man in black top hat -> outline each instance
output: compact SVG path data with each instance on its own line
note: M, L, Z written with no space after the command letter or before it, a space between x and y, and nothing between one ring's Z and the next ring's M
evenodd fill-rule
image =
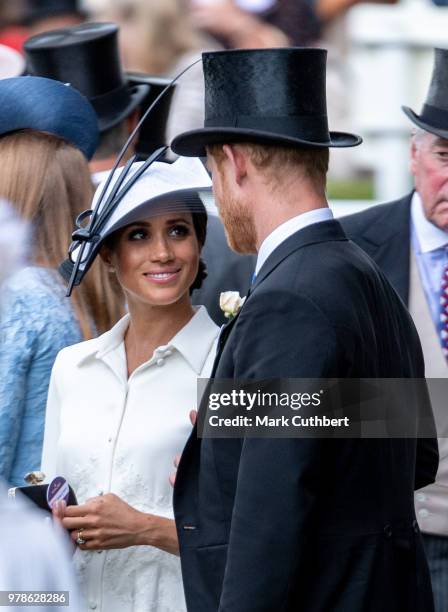
M131 81L127 75L123 73L119 56L118 39L118 27L111 23L90 23L51 31L29 38L24 45L29 73L36 76L41 76L69 83L87 97L97 113L100 133L99 145L90 166L93 173L94 182L100 182L101 176L96 177L94 173L108 171L112 167L116 157L138 120L138 108L143 102L150 89L149 84ZM132 155L135 149L131 146L124 161Z
M180 135L171 143L175 153L201 156L206 148L216 197L232 247L245 252L257 252L256 278L241 310L222 331L212 375L215 379L252 380L291 378L423 378L424 365L417 333L400 299L372 260L347 238L339 222L333 219L324 194L329 147L355 146L361 139L353 135L327 131L325 79L326 51L294 48L204 53L203 60L206 88L204 128ZM187 605L190 612L287 612L368 612L429 611L433 606L428 570L412 502L413 490L434 480L438 459L435 439L273 439L248 437L243 439L198 438L195 428L182 454L174 489L174 503Z
M409 309L418 330L425 360L427 378L448 378L448 312L446 288L448 284L448 50L436 48L433 73L426 101L420 116L406 106L402 109L416 126L411 143L411 171L414 177L415 189L400 200L373 207L366 211L343 218L341 222L348 236L365 250L381 268ZM416 513L422 532L429 563L437 612L448 610L448 442L445 432L441 431L439 440L440 464L436 482L415 494ZM446 429L446 398L442 407L433 402L438 427L442 430Z

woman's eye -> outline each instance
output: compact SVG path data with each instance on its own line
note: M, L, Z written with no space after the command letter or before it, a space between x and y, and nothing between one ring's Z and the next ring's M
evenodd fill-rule
M176 237L182 237L187 236L190 232L189 228L187 226L183 225L175 225L177 226L173 226L170 230L170 235Z
M141 240L145 238L146 238L147 234L145 230L141 229L136 229L131 231L128 235L128 240L134 241L137 240Z

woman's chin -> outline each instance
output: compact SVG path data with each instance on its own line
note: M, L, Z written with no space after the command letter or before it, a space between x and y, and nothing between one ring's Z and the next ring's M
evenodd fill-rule
M150 292L146 291L140 292L139 297L140 301L145 303L151 307L167 307L184 300L186 295L189 295L188 287L162 287L158 287Z

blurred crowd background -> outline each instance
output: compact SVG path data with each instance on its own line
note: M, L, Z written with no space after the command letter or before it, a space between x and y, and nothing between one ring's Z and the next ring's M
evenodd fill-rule
M192 63L203 51L224 48L249 48L294 46L319 46L328 48L327 88L329 122L332 129L354 131L363 135L364 144L360 149L339 151L332 155L329 189L330 200L339 201L340 210L349 212L371 203L395 198L408 190L412 184L407 165L411 125L401 111L401 105L407 105L417 109L421 107L429 83L434 46L445 47L448 41L448 0L391 0L367 2L363 0L17 0L13 2L1 1L0 8L0 43L20 53L25 40L32 35L65 26L91 21L113 21L120 26L120 50L124 69L170 78ZM169 139L184 130L202 125L203 87L200 64L183 77L175 93L167 133ZM0 78L25 70L20 56L2 50L0 57Z

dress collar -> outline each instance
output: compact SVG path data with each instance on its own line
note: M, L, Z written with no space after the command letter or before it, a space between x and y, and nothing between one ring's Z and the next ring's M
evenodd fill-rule
M195 307L196 312L187 324L165 345L158 347L155 352L164 352L174 348L180 353L198 375L204 367L205 362L219 331L218 326L213 322L204 306ZM123 341L126 330L129 324L130 315L126 314L123 318L118 321L110 330L94 340L89 341L89 351L83 354L77 365L82 365L92 358L101 359L107 354L117 348Z
M412 223L420 250L423 253L434 251L446 247L448 243L448 233L439 228L428 220L424 214L422 202L418 193L414 191L411 204L411 209Z

